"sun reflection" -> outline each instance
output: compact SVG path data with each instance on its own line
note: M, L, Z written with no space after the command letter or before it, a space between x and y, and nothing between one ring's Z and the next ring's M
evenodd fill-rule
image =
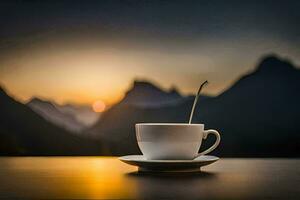
M1 166L0 169L0 174L10 174L1 178L0 186L5 192L14 188L14 197L18 198L39 199L55 199L58 197L64 199L118 199L122 197L126 199L131 199L136 198L137 194L135 180L129 180L124 174L132 172L136 170L134 167L129 167L115 158L107 157L67 157L52 157L50 158L42 157L36 158L28 157L24 158L0 159ZM5 169L9 171L4 173Z
M98 160L96 158L92 164L93 172L89 177L89 183L90 187L89 189L91 198L100 198L98 197L107 198L118 198L121 196L127 198L132 198L137 196L136 186L134 180L129 180L124 174L128 173L128 166L124 165L117 165L109 159Z

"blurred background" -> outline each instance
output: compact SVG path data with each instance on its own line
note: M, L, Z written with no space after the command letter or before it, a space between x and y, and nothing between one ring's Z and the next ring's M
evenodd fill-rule
M300 26L300 2L295 0L279 1L160 1L75 1L25 1L1 1L0 8L0 155L117 155L140 154L136 141L134 124L142 122L174 122L187 123L195 94L200 84L205 80L209 82L198 102L193 123L204 123L206 127L219 130L222 138L221 145L211 154L228 157L299 157L300 135ZM204 149L214 141L213 137L205 141Z

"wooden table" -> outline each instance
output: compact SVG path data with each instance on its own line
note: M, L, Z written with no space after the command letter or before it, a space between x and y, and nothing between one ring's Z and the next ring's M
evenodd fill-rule
M185 198L198 199L300 199L300 159L223 159L209 166L203 168L201 173L179 174L141 174L136 172L136 168L122 163L116 157L2 157L0 160L0 198L60 199L159 199L164 198L181 199Z

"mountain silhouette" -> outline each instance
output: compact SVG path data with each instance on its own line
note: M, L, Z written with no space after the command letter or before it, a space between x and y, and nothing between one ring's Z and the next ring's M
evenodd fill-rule
M220 147L212 153L220 156L271 157L299 157L300 155L298 148L300 144L300 128L298 124L300 117L300 108L299 104L300 100L300 71L288 61L279 58L275 55L271 55L263 58L253 72L245 75L240 78L227 90L215 97L200 99L196 109L193 123L205 123L206 129L213 128L220 131L222 139ZM101 140L106 146L106 151L113 155L138 154L140 153L136 143L134 124L142 122L176 122L187 123L193 99L188 98L175 104L152 108L143 108L133 105L123 104L121 103L114 106L103 115L101 120L92 128L88 131L92 136ZM213 138L209 137L204 143L204 149L213 142Z
M289 61L282 60L272 55L262 59L258 66L253 72L242 77L229 89L206 104L202 105L202 109L196 111L196 116L197 122L202 121L211 128L218 128L223 134L223 141L217 152L221 154L232 156L299 156L299 152L296 147L299 145L300 134L300 129L298 125L300 114L300 94L296 91L300 91L300 70L295 68Z
M45 101L38 98L32 98L27 104L31 109L48 121L52 123L65 129L75 133L79 133L85 128L84 124L83 124L77 120L74 116L68 113L65 113L60 110L55 105L55 104L49 101Z
M97 155L101 150L98 143L87 139L76 136L60 128L56 127L42 118L25 105L18 102L13 99L0 87L0 111L1 109L0 118L0 154L3 155Z
M159 107L161 107L165 105L176 104L181 101L182 101L186 98L181 95L180 95L176 89L177 88L173 88L169 91L164 91L157 86L149 82L145 81L141 81L135 80L133 84L131 89L127 92L124 98L120 103L123 104L136 106L144 108Z

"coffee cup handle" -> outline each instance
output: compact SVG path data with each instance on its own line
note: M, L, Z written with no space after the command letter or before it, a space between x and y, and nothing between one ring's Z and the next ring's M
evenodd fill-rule
M204 151L198 154L198 156L204 155L209 153L215 149L219 144L221 139L219 132L215 130L209 129L211 130L205 130L203 135L203 139L206 139L208 135L209 134L211 133L215 135L216 136L216 140L214 144L211 147Z

